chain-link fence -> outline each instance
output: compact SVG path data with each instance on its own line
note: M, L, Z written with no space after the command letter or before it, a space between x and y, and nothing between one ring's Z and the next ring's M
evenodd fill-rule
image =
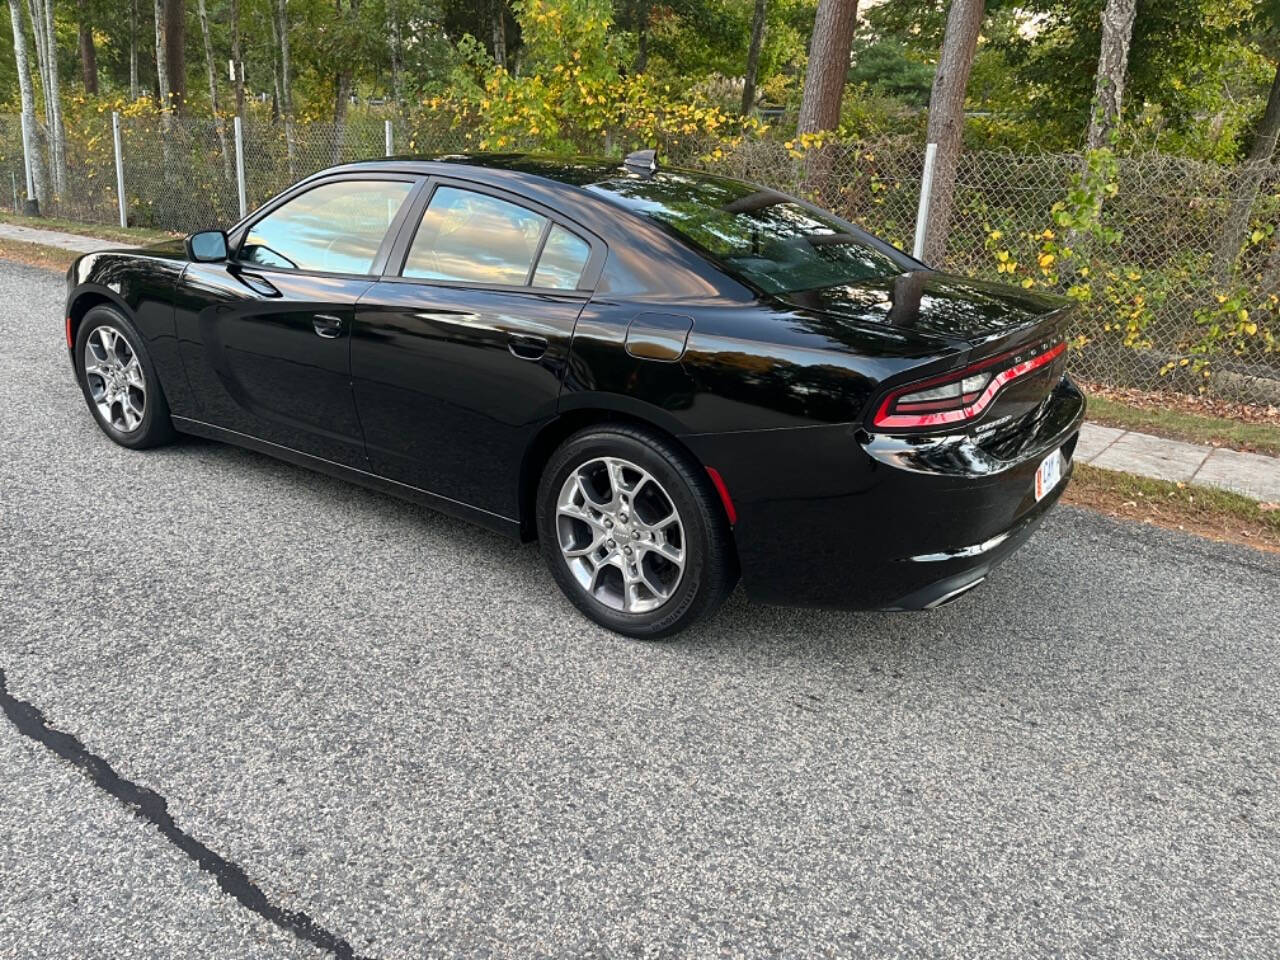
M1098 181L1096 198L1081 186L1088 159L1080 155L968 150L960 160L944 255L935 266L953 272L1016 284L1037 292L1068 293L1080 301L1073 341L1074 368L1088 379L1113 385L1176 391L1207 390L1232 401L1278 403L1280 396L1280 237L1275 228L1280 206L1280 164L1224 167L1155 154L1118 158ZM769 139L699 142L686 140L664 146L669 160L807 196L906 250L911 250L924 160L924 144L905 140L834 144L805 155ZM129 223L181 232L232 223L240 217L233 123L186 117L124 118L119 122ZM285 124L249 118L242 133L246 206L254 208L301 177L337 163L384 155L389 120L395 152L442 153L466 148L461 134L422 133L404 116L358 110L344 123ZM68 133L66 175L60 190L41 204L44 213L89 222L118 223L111 115L101 113ZM25 185L19 117L0 115L0 192L8 185L16 209ZM1100 202L1093 229L1059 225L1062 212Z

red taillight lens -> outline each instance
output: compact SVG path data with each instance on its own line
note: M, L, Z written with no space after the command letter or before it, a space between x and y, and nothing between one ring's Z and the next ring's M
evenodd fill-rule
M1066 343L1060 342L1037 354L1020 359L1022 352L1011 354L980 362L955 373L909 385L892 392L882 401L873 422L876 427L891 429L925 429L970 421L980 416L1005 385L1051 363L1066 350Z
M65 332L67 347L70 351L74 346L72 335L72 319L70 315L67 315L65 322Z

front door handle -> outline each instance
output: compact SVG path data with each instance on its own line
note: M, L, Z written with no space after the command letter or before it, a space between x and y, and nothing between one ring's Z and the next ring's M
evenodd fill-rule
M334 339L340 336L342 332L342 318L329 314L316 314L313 318L313 329L318 336L327 339Z
M523 334L513 334L509 341L509 349L512 354L520 359L533 360L538 360L545 354L548 348L548 342L546 338L540 336Z
M247 272L238 272L238 276L243 283L262 296L271 297L281 297L280 291L271 283L263 277Z

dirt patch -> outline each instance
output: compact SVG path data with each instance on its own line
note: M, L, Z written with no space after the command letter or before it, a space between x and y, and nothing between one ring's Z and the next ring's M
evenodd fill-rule
M1107 399L1131 407L1155 411L1176 411L1189 414L1233 420L1241 422L1268 424L1280 426L1280 407L1240 403L1207 396L1197 396L1173 393L1156 393L1129 388L1111 387L1087 381L1079 381L1087 394Z
M1238 544L1280 554L1280 504L1261 503L1235 494L1210 488L1155 480L1078 463L1063 498L1064 503L1094 510L1118 518L1184 531L1214 540Z
M8 260L63 273L81 253L40 244L0 238L0 259Z

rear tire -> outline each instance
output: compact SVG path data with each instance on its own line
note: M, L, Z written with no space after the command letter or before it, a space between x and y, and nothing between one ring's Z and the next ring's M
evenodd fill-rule
M547 462L537 492L537 526L542 552L553 577L572 603L594 622L628 637L650 640L671 636L713 612L731 591L738 574L731 534L722 506L703 469L674 444L654 433L627 424L586 428L564 441Z
M142 336L132 322L115 307L101 305L90 309L81 322L75 341L73 357L77 377L87 404L103 432L116 443L131 449L144 449L170 442L175 436L168 405Z

